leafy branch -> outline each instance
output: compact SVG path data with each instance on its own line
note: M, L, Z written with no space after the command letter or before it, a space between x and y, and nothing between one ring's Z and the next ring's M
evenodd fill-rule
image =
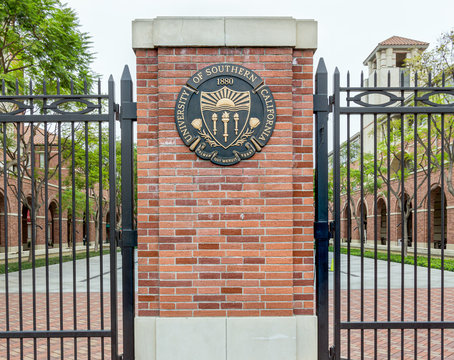
M201 131L199 131L199 134L207 141L209 145L213 147L218 146L218 145L211 137L211 136L206 133L204 129Z
M244 133L243 134L240 139L239 139L231 146L240 146L244 144L247 140L253 133L253 131L251 128Z

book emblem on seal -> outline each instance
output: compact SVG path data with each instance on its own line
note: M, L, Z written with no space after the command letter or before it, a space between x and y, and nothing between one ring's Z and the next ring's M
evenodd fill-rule
M192 76L181 90L176 103L175 114L176 125L181 138L185 144L201 158L219 165L233 165L244 159L252 157L257 151L261 151L268 141L273 131L276 118L275 102L269 89L255 72L235 64L216 64L203 69Z

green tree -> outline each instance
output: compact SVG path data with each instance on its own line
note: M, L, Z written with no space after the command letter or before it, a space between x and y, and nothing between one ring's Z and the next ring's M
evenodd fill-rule
M417 118L420 131L418 131L417 140L419 146L423 148L427 159L430 155L430 160L436 171L441 171L444 167L446 178L448 191L454 196L453 172L454 164L454 117L451 115L430 115ZM454 83L454 30L450 30L442 34L434 48L406 61L406 66L413 73L418 73L418 78L428 85L429 75L431 73L431 84L435 86L452 86ZM435 104L441 105L454 104L454 96L442 92L431 94L429 93L427 100ZM422 106L428 105L424 102L420 100L417 105ZM443 145L443 155L444 161L442 161L442 143Z
M76 128L74 132L74 146L67 146L63 152L63 156L67 159L68 175L65 179L64 183L67 187L63 197L63 204L76 218L81 219L85 216L86 219L95 223L95 249L97 250L99 242L103 240L99 238L99 228L101 224L99 217L101 210L104 218L107 213L109 206L109 129L105 125L100 128L98 124L87 124L83 127ZM120 180L121 152L120 142L116 142L116 147L116 203L119 204L119 185ZM75 209L72 208L73 188L72 190L73 173L75 188L74 187ZM87 204L86 199L88 198L88 214L86 214ZM119 214L117 208L115 213ZM66 137L70 137L69 133Z
M348 143L346 142L341 145L339 154L340 158L340 185L340 192L341 200L345 203L340 205L342 211L347 208L347 222L349 223L353 217L356 223L356 228L360 229L361 223L360 213L358 214L355 204L355 196L356 196L361 183L361 173L356 160L359 159L360 153L360 144L356 139ZM333 181L334 177L333 169L332 165L329 170L328 191L329 212L334 215L334 185ZM350 162L346 161L350 158ZM352 161L355 165L351 165Z
M43 80L53 80L60 79L61 91L69 91L73 79L76 93L83 91L85 78L90 83L93 77L90 65L93 59L93 55L90 49L90 40L88 35L80 30L78 19L74 11L57 0L3 0L0 5L0 78L5 80L12 86L17 79L30 79L37 84L41 84Z
M64 95L71 92L82 93L90 88L94 75L90 68L93 58L89 36L80 30L80 26L75 12L58 0L3 0L0 4L0 78L2 82L2 90L8 94L25 94L56 93L57 89ZM22 183L30 183L35 194L34 214L25 187L17 188L14 181L10 182L12 190L20 201L29 208L33 220L45 202L43 189L46 183L56 178L60 164L56 164L58 128L50 124L46 125L38 123L31 124L23 123L19 125L12 123L4 126L0 129L6 136L0 136L0 143L5 148L6 162L1 166L6 168L10 178L20 178ZM16 105L10 102L0 102L0 112L7 113L16 110ZM33 113L44 113L40 101L33 101ZM36 154L42 154L48 165L47 173ZM44 145L32 142L40 137L47 140L47 152ZM69 144L68 139L63 137L61 143L62 150ZM36 166L31 166L33 158ZM62 157L62 164L67 160ZM68 108L72 105L61 105ZM29 86L29 79L33 86Z
M453 172L454 160L454 117L450 115L406 115L403 120L399 117L390 120L390 134L388 139L386 121L381 121L381 133L384 134L383 139L378 145L379 168L378 175L383 181L385 192L389 190L397 202L399 208L403 213L404 251L407 255L407 223L413 212L423 206L431 189L426 189L429 170L437 175L443 172L446 180L448 191L454 196ZM417 81L417 86L442 86L451 85L454 81L454 30L442 33L433 49L421 53L406 60L407 71L411 74L413 81ZM452 104L454 99L451 95L441 92L434 93L430 90L421 90L417 95L421 100L416 101L413 93L406 102L415 106L432 106ZM402 199L402 185L409 177L413 177L416 168L418 176L417 188ZM387 173L386 161L389 155L391 165L390 174ZM432 176L432 185L440 181L440 177ZM415 192L419 192L418 203L414 204Z
M420 147L415 140L414 135L416 126L416 135L418 139L425 131L424 122L420 122L415 124L413 115L407 115L402 118L400 117L385 119L381 119L379 127L379 131L383 139L377 145L377 163L375 168L375 162L372 154L367 154L366 168L366 172L372 175L369 179L369 186L373 185L370 180L377 176L377 187L380 193L386 197L389 192L396 204L403 217L400 224L403 234L404 257L407 255L409 234L408 233L408 222L414 211L423 207L428 195L428 191L419 191L427 187L428 171L426 153L424 147ZM409 192L405 190L405 183L413 179L415 172L415 167L418 178L416 189Z
M355 198L361 204L360 194L361 184L363 188L364 202L367 195L374 194L376 186L378 197L383 196L387 197L388 191L397 204L399 209L403 212L404 216L402 224L404 231L404 247L406 256L408 242L407 223L414 210L412 206L415 198L414 193L406 194L402 205L402 184L412 176L415 160L418 165L418 169L424 173L422 179L427 178L427 169L422 165L426 162L424 148L417 147L416 161L413 152L408 149L414 149L413 127L408 126L409 119L405 119L403 130L403 142L401 137L402 123L400 118L389 119L389 124L386 117L378 120L377 128L381 139L377 143L377 157L372 153L367 152L362 155L363 165L361 169L361 137L351 139L349 144L345 143L341 145L340 154L340 187L341 199L346 202L343 208L349 209L351 218L355 220L356 226L353 230L361 228L361 205L357 208L355 204ZM428 194L418 198L417 209L422 206ZM427 183L419 181L417 191ZM373 138L364 134L364 141L369 141ZM420 128L417 133L423 133L425 128ZM403 146L403 173L401 162ZM347 151L351 153L347 162ZM332 190L328 195L332 200ZM389 125L389 136L387 129ZM390 165L388 170L388 160ZM332 177L330 172L330 182Z
M379 195L387 196L389 194L403 214L403 221L399 226L403 226L403 233L404 251L406 256L409 235L407 231L407 224L414 211L424 206L430 189L426 189L429 169L434 174L439 174L443 171L448 191L454 196L453 172L454 168L454 117L450 115L435 115L405 115L403 119L399 116L393 116L389 118L389 125L386 117L378 118L378 128L377 159L370 153L364 153L363 183L365 195L373 193L376 180ZM411 73L413 81L418 79L418 86L451 86L454 82L454 29L442 34L434 48L406 60L407 70ZM434 93L430 90L421 90L418 94L418 100L414 99L414 94L408 94L407 103L413 106L432 106L452 104L454 100L452 95L441 92ZM357 197L361 173L355 170L359 167L357 162L353 162L350 166L350 180L352 196ZM417 188L413 191L403 193L403 184L413 179L415 167L418 175ZM346 185L346 164L341 164L341 187ZM440 181L439 177L432 175L431 181L433 185ZM359 227L359 220L352 206L352 213ZM371 141L372 136L367 136L364 141ZM414 192L418 193L417 204ZM388 160L390 165L388 170Z
M430 163L431 171L437 174L443 174L447 190L454 197L454 181L453 177L454 167L454 116L451 114L442 115L438 114L428 115L420 116L413 120L417 123L418 129L416 137L417 146L422 150L426 167ZM407 68L413 73L418 73L418 84L441 87L454 85L454 30L450 30L442 33L436 44L430 51L426 51L418 56L407 60ZM454 104L454 96L448 93L441 91L437 92L427 91L422 91L418 94L421 100L415 103L419 106L445 106ZM438 177L437 181L441 181Z
M406 59L406 66L412 74L418 73L419 82L427 85L429 82L429 72L431 75L431 84L439 86L443 84L443 74L446 81L452 84L454 77L454 30L450 30L441 34L441 35L433 49L425 51L418 55L411 58Z

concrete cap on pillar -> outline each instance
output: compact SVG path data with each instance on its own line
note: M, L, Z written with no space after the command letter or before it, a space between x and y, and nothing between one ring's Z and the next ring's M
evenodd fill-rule
M132 24L132 49L149 49L157 47L292 47L296 49L310 49L315 50L317 46L317 22L313 20L301 20L290 17L159 17L152 19L135 19Z

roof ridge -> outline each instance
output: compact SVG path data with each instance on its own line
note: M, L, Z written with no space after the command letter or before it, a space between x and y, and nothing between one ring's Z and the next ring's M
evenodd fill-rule
M394 35L378 44L379 46L383 46L404 45L410 45L408 46L415 45L421 45L426 46L424 45L429 45L429 43L421 41L403 37Z

